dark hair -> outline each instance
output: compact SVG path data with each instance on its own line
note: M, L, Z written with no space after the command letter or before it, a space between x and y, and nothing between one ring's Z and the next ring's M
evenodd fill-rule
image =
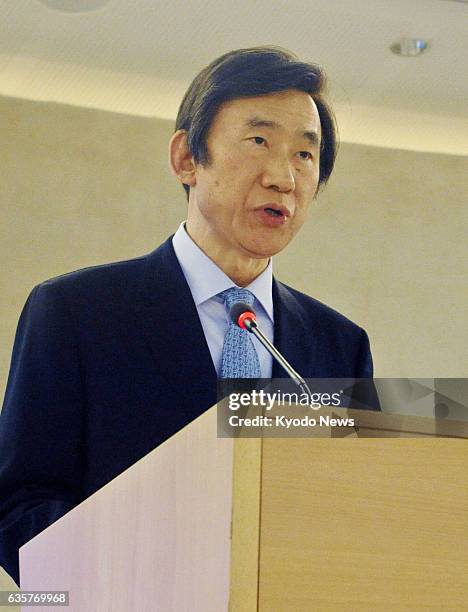
M174 130L182 129L187 131L188 146L197 163L208 164L210 160L207 145L208 132L216 114L224 102L238 98L259 96L294 89L310 94L317 107L320 119L322 132L320 154L319 187L325 184L332 172L338 145L336 124L333 113L323 97L326 79L325 75L321 68L315 64L300 62L294 54L281 48L268 46L235 50L225 54L215 60L196 76L186 93L179 109ZM183 185L188 197L190 186Z

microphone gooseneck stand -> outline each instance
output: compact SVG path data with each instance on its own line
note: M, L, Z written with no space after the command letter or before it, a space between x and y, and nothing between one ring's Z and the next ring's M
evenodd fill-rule
M230 308L230 315L231 319L235 324L253 334L272 356L283 368L299 387L301 391L310 397L312 393L306 382L294 369L264 334L258 326L256 320L256 315L252 308L249 304L242 302L237 302Z

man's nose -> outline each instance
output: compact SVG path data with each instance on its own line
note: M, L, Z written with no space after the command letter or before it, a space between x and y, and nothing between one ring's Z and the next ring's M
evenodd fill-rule
M289 192L295 190L295 184L294 169L288 157L286 156L275 155L270 158L264 169L262 176L262 185L267 188L271 188L280 192Z

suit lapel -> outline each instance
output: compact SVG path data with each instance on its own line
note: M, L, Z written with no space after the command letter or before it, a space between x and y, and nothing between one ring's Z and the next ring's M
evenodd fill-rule
M312 362L315 350L315 346L312 339L313 335L307 327L305 314L301 305L286 286L274 279L273 284L274 324L274 341L277 348L298 373L304 377L310 376ZM272 378L284 378L288 376L283 368L274 360L272 374Z
M172 237L147 257L146 267L140 289L140 299L136 305L139 313L139 325L145 342L153 355L157 372L164 377L171 392L169 396L175 394L181 398L177 410L183 411L190 421L216 402L216 388L217 378L203 330L191 293L173 249Z

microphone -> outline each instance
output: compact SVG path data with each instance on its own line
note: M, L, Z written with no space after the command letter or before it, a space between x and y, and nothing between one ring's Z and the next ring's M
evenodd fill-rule
M301 389L305 393L310 396L312 395L311 391L305 381L293 368L289 363L274 346L257 325L256 316L255 312L252 306L244 302L236 302L231 307L229 313L232 321L242 329L246 330L254 335Z

